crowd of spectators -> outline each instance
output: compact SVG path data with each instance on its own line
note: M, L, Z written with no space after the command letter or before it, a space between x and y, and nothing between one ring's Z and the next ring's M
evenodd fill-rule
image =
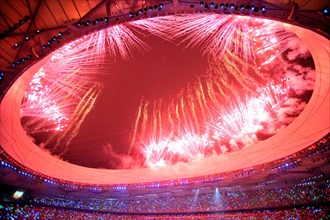
M235 219L326 219L326 213L330 211L329 207L330 201L330 180L327 179L327 175L318 173L317 175L306 178L293 185L289 184L277 185L276 181L267 181L267 184L259 184L260 188L256 186L246 188L242 187L222 187L217 188L215 183L205 191L196 187L191 189L187 188L178 193L169 186L169 191L164 190L158 193L148 188L141 188L141 194L130 194L130 189L120 188L125 195L114 198L103 198L101 194L92 198L73 197L66 195L57 195L47 196L40 194L30 194L23 199L15 201L9 199L0 201L0 219L122 219ZM329 146L324 147L312 153L317 160L310 162L317 163L319 159L327 159ZM292 166L287 161L276 163L280 166L273 166L274 169L287 169Z
M179 213L222 211L232 211L247 210L283 207L289 207L316 204L321 204L330 201L329 181L324 181L316 184L296 185L290 187L267 189L263 189L243 191L226 191L216 190L212 193L202 193L197 190L192 191L188 194L178 194L174 193L162 194L146 194L142 196L137 196L124 199L117 199L113 200L103 199L77 199L66 197L58 197L36 196L29 199L28 204L43 206L62 208L70 208L82 210L121 213Z
M107 219L225 219L229 220L234 219L274 219L326 219L326 214L329 210L322 208L307 207L305 208L296 208L281 210L256 210L244 212L219 213L179 214L142 215L119 215L108 213L91 212L79 210L72 210L61 208L41 207L30 205L7 204L7 205L1 207L0 212L3 212L3 215L0 215L0 219L8 219L12 220L21 219L29 220L40 219L100 219L98 220Z

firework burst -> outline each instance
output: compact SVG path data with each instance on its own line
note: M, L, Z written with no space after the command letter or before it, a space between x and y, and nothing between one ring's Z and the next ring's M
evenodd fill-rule
M286 78L282 78L279 83L272 79L274 73L264 69L289 48L288 41L297 37L284 28L281 24L263 19L255 19L247 17L215 14L211 15L200 14L184 15L155 18L133 22L134 26L147 31L166 40L188 48L195 47L199 48L208 59L208 70L175 96L167 99L159 99L152 103L147 100L142 100L139 108L131 137L131 146L142 149L147 161L147 166L165 166L180 161L184 162L194 160L199 155L205 156L209 154L230 152L254 144L258 141L255 135L258 131L262 130L264 125L278 120L277 110L286 102L289 89Z
M49 61L34 75L21 106L22 114L22 122L23 126L30 134L44 132L49 132L45 146L51 146L51 151L64 153L71 141L77 134L81 125L88 114L92 110L97 98L101 92L103 86L100 80L100 75L105 73L101 71L104 64L104 58L109 55L113 61L119 57L124 60L129 59L136 50L141 52L147 50L147 45L137 38L130 29L123 25L119 25L90 34L70 43L53 53Z
M205 73L200 74L179 92L169 97L163 97L153 101L142 98L137 108L130 135L128 155L137 151L143 154L146 166L166 166L180 161L187 162L216 153L220 154L241 149L257 143L256 133L273 122L278 122L280 109L286 105L291 84L282 73L273 73L272 68L276 61L281 61L281 55L290 47L288 42L298 38L277 22L262 19L239 16L213 14L178 15L152 18L143 20L133 21L125 25L119 25L102 30L83 37L65 46L52 54L51 59L34 76L22 102L22 124L30 134L48 131L50 134L45 144L52 147L53 151L64 153L71 141L77 134L84 120L93 107L102 90L103 84L100 80L100 75L112 73L103 70L105 59L109 57L113 62L118 59L129 60L135 52L143 52L150 49L141 38L150 34L185 48L199 48L203 55L207 57L208 67ZM279 124L286 124L282 120Z

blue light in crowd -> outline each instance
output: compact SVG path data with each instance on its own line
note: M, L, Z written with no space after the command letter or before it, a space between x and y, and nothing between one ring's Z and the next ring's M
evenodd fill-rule
M326 6L323 10L323 14L326 15L330 14L329 13L328 7L327 9Z

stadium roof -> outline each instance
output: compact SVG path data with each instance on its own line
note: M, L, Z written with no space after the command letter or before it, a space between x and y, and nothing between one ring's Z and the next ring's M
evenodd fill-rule
M11 64L28 55L40 52L43 44L45 44L60 32L64 32L81 21L93 20L97 18L108 17L114 20L117 18L125 20L129 20L128 13L152 6L162 3L168 5L172 8L171 12L180 12L190 7L190 3L198 5L200 1L179 1L175 0L171 1L141 1L85 0L74 0L70 1L66 0L5 0L0 2L0 66L3 71L11 72L16 70L11 68ZM308 26L313 26L329 22L328 17L327 19L321 18L322 11L324 7L330 7L322 1L314 1L296 0L298 7L299 15L299 19L293 19L288 22L300 22L308 21ZM225 2L229 4L252 5L258 7L265 6L270 9L267 13L271 13L273 17L283 18L287 18L292 8L289 0L283 0L279 1L275 0L261 1L256 0L240 1L229 0ZM166 13L165 9L162 13Z
M29 79L43 63L47 61L47 54L65 43L71 37L68 37L48 51L43 51L42 46L60 32L67 33L71 31L72 36L80 36L94 30L90 29L85 32L74 32L75 26L79 21L84 21L107 16L113 20L113 24L124 21L129 18L129 11L137 11L150 5L160 5L159 1L152 2L136 1L132 2L100 1L87 1L75 1L1 1L1 34L1 68L12 75L6 78L1 86L1 91L7 91L1 102L1 146L8 154L18 162L33 170L51 177L80 183L101 184L111 184L144 182L186 178L223 172L247 167L275 160L296 152L315 142L330 132L330 118L329 73L330 67L329 52L329 40L325 37L303 28L295 26L288 26L307 44L314 59L317 77L313 95L309 103L303 112L294 122L274 136L252 148L248 148L226 155L204 160L193 166L187 166L177 165L158 170L151 169L111 170L93 169L70 164L51 156L36 146L22 128L19 116L19 111L22 98ZM320 20L325 19L320 12L324 6L319 2L311 1L297 1L301 15L303 21L305 9L309 16L305 25L312 26L316 15ZM269 13L273 19L292 22L287 20L291 8L287 1L267 1L267 7L273 7L274 11ZM194 12L190 8L191 2L181 7L178 1L162 2L168 6L162 15L179 11ZM17 61L31 54L34 65L26 71L22 71L27 66L17 65ZM279 9L283 13L287 13L284 17L279 14L274 14L275 9ZM257 5L263 5L260 1L246 1L246 5L253 2ZM15 78L18 78L13 85L9 87ZM323 28L320 32L326 35ZM231 1L228 3L235 3L238 1ZM303 25L298 21L297 25ZM196 1L197 6L200 1ZM315 12L310 14L310 10Z

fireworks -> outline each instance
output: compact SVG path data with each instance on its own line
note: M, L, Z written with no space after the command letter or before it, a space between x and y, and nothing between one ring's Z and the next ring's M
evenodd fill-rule
M143 150L148 165L153 166L164 166L172 164L179 161L185 162L194 160L200 156L206 156L214 153L218 149L219 153L223 153L240 149L251 145L257 142L255 133L262 129L265 124L270 124L278 119L277 111L286 103L288 87L284 79L282 84L268 85L258 90L254 96L245 96L235 97L234 102L224 105L211 103L206 100L198 101L204 96L197 96L203 92L198 90L190 96L187 101L178 100L177 105L173 107L173 103L167 107L156 104L151 106L149 102L138 109L144 109L145 113L152 112L150 119L146 116L141 118L141 123L137 130L143 130L138 137L135 137L135 145L140 144L139 148ZM205 104L207 106L213 106L212 111L203 111L199 108ZM253 141L247 144L246 140Z
M33 77L30 83L30 90L26 94L26 99L22 105L22 109L24 109L24 116L28 115L32 117L37 117L41 115L46 120L31 122L30 120L29 124L30 128L35 122L36 126L37 126L43 129L53 129L57 131L61 131L67 126L66 122L68 119L61 111L60 107L57 105L57 101L50 98L51 89L47 85L43 85L42 81L45 80L45 73L42 67ZM35 132L39 130L35 127L33 130Z
M264 129L264 125L276 122L279 118L278 111L285 103L289 89L285 78L278 83L272 79L274 73L266 70L268 66L285 51L289 48L288 41L296 37L285 29L278 23L262 19L253 19L246 17L234 16L196 14L190 15L167 16L162 18L154 18L133 22L134 26L150 32L168 41L184 46L185 48L198 47L208 59L208 70L174 97L156 100L152 103L147 100L142 100L138 110L136 119L131 137L131 146L143 151L148 166L165 166L180 161L185 162L195 160L198 155L202 156L230 152L257 143L256 133ZM265 83L269 80L273 83Z
M247 88L253 84L253 79L263 78L265 74L257 70L263 66L270 63L281 54L288 49L288 41L296 36L292 33L286 30L280 23L264 19L241 16L214 14L209 15L205 14L181 14L183 15L167 16L135 21L131 25L147 31L168 41L173 42L186 48L196 47L200 48L203 54L208 56L210 69L214 71L223 78L232 77L242 86ZM219 61L221 65L226 65L229 71L219 72Z
M114 60L120 57L125 60L129 59L134 50L143 51L147 49L147 45L138 39L128 28L123 25L119 25L83 37L66 45L57 51L53 53L50 59L34 76L25 94L25 98L22 103L22 123L25 128L30 134L44 132L50 132L44 145L51 146L51 151L64 153L71 141L76 135L85 118L92 109L98 97L102 90L102 84L99 78L101 74L106 74L102 70L105 56L109 56Z
M133 149L143 153L146 166L166 166L179 161L188 162L201 157L235 151L259 142L256 133L273 123L286 124L279 120L279 109L286 105L290 84L283 74L274 73L271 69L275 60L281 61L281 54L290 48L288 42L297 37L287 30L279 23L262 19L239 16L212 14L194 14L159 17L135 21L96 32L75 41L54 52L49 62L45 64L33 78L22 104L22 124L30 134L47 131L53 131L45 143L58 152L65 152L72 139L76 136L82 123L93 107L102 90L101 74L112 74L103 70L105 58L129 60L135 52L143 52L150 49L140 36L151 34L186 48L199 48L203 55L207 57L208 69L176 94L170 97L163 97L153 101L142 98L138 107L129 139L128 156Z

